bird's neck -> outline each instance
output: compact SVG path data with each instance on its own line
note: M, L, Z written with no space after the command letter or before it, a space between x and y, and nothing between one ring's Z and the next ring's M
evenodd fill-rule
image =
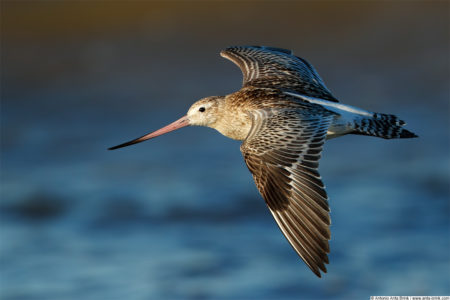
M243 110L243 107L239 107L232 105L233 103L226 98L222 101L220 101L219 108L220 113L217 121L210 126L218 131L225 136L237 140L244 140L247 136L251 128L252 124L251 118L245 110Z

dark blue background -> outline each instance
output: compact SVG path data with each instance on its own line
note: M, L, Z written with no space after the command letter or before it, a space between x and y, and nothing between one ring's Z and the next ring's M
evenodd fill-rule
M0 299L368 299L370 295L433 295L450 293L449 122L449 3L444 1L360 2L165 2L24 2L2 1L1 107ZM288 48L314 65L335 95L344 103L379 112L395 114L408 122L407 128L417 133L420 139L390 141L362 136L348 136L326 142L320 170L330 196L332 233L329 273L319 280L298 257L281 234L254 185L239 151L240 144L206 128L188 128L124 150L105 151L109 147L164 126L185 114L191 103L205 96L228 94L240 88L241 74L237 67L217 55L224 47L244 44L259 44Z

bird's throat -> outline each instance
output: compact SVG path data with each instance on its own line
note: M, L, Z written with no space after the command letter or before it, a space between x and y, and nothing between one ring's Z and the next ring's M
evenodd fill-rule
M251 119L247 113L241 112L224 112L221 116L215 123L210 126L218 131L223 135L229 138L236 140L244 140L247 136L250 131L252 124Z

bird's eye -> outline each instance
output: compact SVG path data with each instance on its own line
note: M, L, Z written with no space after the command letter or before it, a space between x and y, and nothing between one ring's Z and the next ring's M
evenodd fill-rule
M205 111L205 107L200 107L199 110L199 112L204 112Z

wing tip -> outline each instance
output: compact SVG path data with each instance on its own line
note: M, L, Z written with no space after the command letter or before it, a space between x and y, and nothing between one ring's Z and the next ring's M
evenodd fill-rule
M329 263L328 260L328 256L327 259L323 261L319 264L315 264L314 267L313 267L308 264L307 264L308 266L311 270L317 277L322 278L322 275L327 273L327 269L325 265Z
M322 278L322 273L319 271L322 271L324 275L325 274L327 273L326 267L325 270L318 270L314 271L313 269L313 273L319 278Z
M220 51L220 56L224 58L228 58L228 48L225 49Z
M275 52L278 52L290 55L293 55L293 51L288 49L276 47L264 46L254 45L251 45L247 46L230 46L221 51L219 55L224 56L224 52L225 53L229 51L234 51L248 49L250 48L262 50L267 50Z

